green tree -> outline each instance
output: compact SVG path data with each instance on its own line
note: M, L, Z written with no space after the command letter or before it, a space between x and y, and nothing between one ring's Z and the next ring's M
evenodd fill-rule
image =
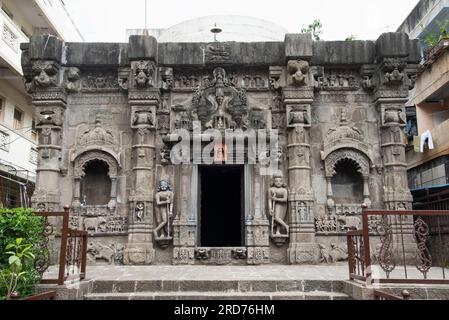
M353 35L351 34L350 36L346 37L345 41L353 41L357 39L357 35Z
M315 41L321 40L322 28L322 24L320 20L321 19L315 19L312 24L307 25L303 25L302 30L301 28L301 33L310 33L312 36Z

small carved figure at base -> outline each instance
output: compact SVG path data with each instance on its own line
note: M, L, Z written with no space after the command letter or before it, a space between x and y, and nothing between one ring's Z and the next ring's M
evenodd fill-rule
M320 258L319 262L322 263L335 263L341 261L346 261L348 258L348 251L334 243L332 243L329 249L324 245L319 243Z
M239 260L243 260L247 258L247 253L246 249L234 249L233 251L232 249L232 254L233 258Z
M112 264L114 262L115 254L115 250L108 246L98 243L93 244L95 243L90 242L88 245L87 252L89 255L89 259L94 262L98 260L106 260L108 264Z
M324 244L319 244L320 258L319 262L322 263L330 263L331 261L331 259L329 251L326 246L322 245Z
M200 260L206 260L210 259L210 250L204 249L199 249L195 250L195 259Z

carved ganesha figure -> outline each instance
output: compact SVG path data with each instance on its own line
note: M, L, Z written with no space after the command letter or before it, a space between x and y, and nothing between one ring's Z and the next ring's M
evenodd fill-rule
M271 233L273 237L280 236L288 236L289 232L289 227L285 222L287 214L288 195L288 191L285 184L284 184L282 176L274 176L273 182L269 190L269 214L271 218Z
M169 182L165 180L161 180L158 186L155 198L156 202L156 227L153 231L155 240L158 240L171 238L170 219L173 215L173 206L174 194L171 186Z

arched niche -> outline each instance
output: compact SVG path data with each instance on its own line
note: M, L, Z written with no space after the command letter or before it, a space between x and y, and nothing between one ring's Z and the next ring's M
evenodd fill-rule
M365 153L355 149L338 149L328 155L325 159L325 168L327 184L327 203L330 210L332 210L340 205L354 205L355 208L359 208L363 202L369 206L371 205L369 185L370 165L370 160ZM344 188L346 182L346 191Z
M117 177L120 166L115 156L102 150L89 150L77 156L74 160L74 189L73 206L76 207L82 205L86 207L106 207L111 211L115 210L117 195ZM84 199L87 191L93 188L87 184L95 181L95 178L99 178L103 185L96 185L96 191L99 192L107 190L109 191L109 197L107 195L94 199ZM109 198L107 204L105 200Z

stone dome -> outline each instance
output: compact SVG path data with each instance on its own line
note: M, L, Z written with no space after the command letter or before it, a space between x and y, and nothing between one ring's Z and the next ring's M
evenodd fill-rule
M254 42L273 41L283 41L285 36L288 31L282 27L271 22L262 19L251 17L232 15L218 15L214 16L207 16L185 21L163 30L155 30L154 34L149 33L155 36L159 42L214 42L214 35L210 31L215 25L223 31L216 36L218 41Z

